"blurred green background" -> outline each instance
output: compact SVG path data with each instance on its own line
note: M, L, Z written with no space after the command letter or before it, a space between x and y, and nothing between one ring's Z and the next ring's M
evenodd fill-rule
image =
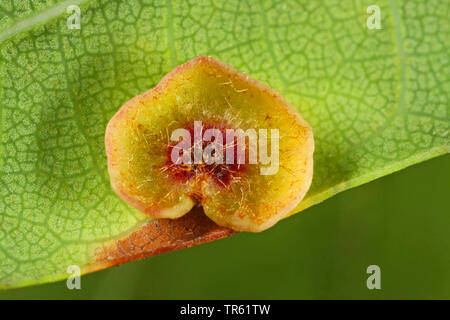
M80 290L67 290L65 281L45 285L0 292L0 299L48 299L265 299L307 299L354 298L358 299L425 298L450 299L450 154L409 168L340 194L303 212L281 222L269 230L259 234L240 234L218 241L129 263L82 277ZM368 290L366 286L366 269L371 263L381 267L381 290Z

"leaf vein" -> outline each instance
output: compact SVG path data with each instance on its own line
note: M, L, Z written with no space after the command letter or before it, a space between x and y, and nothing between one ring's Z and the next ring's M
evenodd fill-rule
M79 5L89 0L66 0L56 4L32 16L19 20L11 26L0 32L0 43L1 43L11 38L20 33L25 32L32 29L32 28L43 24L60 15L66 11L66 8L70 5Z
M269 25L263 2L262 3L262 0L260 2L260 11L262 19L263 28L265 37L265 41L269 52L274 64L274 66L276 70L279 75L280 79L284 85L285 87L288 84L284 76L281 71L275 52L273 45L269 38L270 31L269 29Z
M173 68L177 65L177 57L175 49L174 39L173 18L172 5L171 0L166 0L167 14L167 32L169 52L170 60Z

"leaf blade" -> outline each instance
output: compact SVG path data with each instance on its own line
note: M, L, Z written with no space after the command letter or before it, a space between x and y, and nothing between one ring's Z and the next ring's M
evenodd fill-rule
M380 1L383 14L383 30L369 30L365 27L366 9L371 3L364 1L356 3L332 1L321 4L308 1L278 3L264 0L256 4L230 1L218 5L163 1L148 5L145 1L135 0L126 2L88 1L83 6L81 31L68 30L63 16L7 39L0 45L0 173L0 287L22 286L65 278L65 268L72 263L84 266L86 272L98 268L98 249L111 241L124 241L148 223L147 217L120 201L109 187L103 143L104 127L111 116L127 99L154 86L171 67L198 55L213 55L277 89L297 108L314 128L317 146L313 187L295 212L300 211L339 192L423 160L449 152L449 86L447 57L449 24L442 12L448 10L431 1L422 10L419 2ZM430 12L421 17L414 15L414 3L420 10ZM433 28L437 30L416 29L417 21ZM197 242L212 239L206 229Z

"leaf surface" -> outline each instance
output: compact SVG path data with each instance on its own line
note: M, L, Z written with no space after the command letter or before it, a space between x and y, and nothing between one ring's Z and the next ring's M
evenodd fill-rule
M211 55L273 87L298 109L314 130L316 146L313 184L306 198L293 213L298 212L337 193L421 161L449 152L450 103L449 24L450 3L443 1L380 1L382 30L370 30L366 27L367 9L371 1L195 1L95 0L73 1L81 7L81 30L68 29L66 8L70 1L9 0L0 3L0 287L8 288L52 281L67 277L66 268L71 265L79 265L85 273L126 261L227 236L233 232L206 221L199 212L192 212L184 221L152 221L119 199L109 185L104 147L104 132L107 122L123 103L132 97L155 86L163 76L175 66L199 55Z

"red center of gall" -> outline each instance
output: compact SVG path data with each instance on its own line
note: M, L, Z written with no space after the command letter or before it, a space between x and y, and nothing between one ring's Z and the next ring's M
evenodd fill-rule
M190 180L206 176L211 177L214 182L220 187L224 188L229 187L233 179L238 179L239 174L244 171L246 165L238 162L238 150L237 139L235 136L233 142L229 142L223 139L223 142L217 141L214 136L209 141L205 141L204 137L206 129L216 129L220 131L223 137L226 137L226 129L233 129L214 122L202 123L201 128L194 128L193 122L183 127L190 133L190 144L191 148L187 149L190 155L190 163L180 161L174 162L172 158L173 151L182 158L183 151L177 147L178 141L173 141L168 145L167 152L167 160L163 167L169 174L172 179L179 182L184 183ZM197 164L194 160L194 147L196 144L198 150L204 150L211 144L215 145L215 148L222 148L223 152L223 163L217 163L215 162L210 164L206 163L205 155L202 152L201 162ZM233 156L234 160L230 163L226 163L225 158L226 151L233 148ZM199 131L196 134L195 130Z

